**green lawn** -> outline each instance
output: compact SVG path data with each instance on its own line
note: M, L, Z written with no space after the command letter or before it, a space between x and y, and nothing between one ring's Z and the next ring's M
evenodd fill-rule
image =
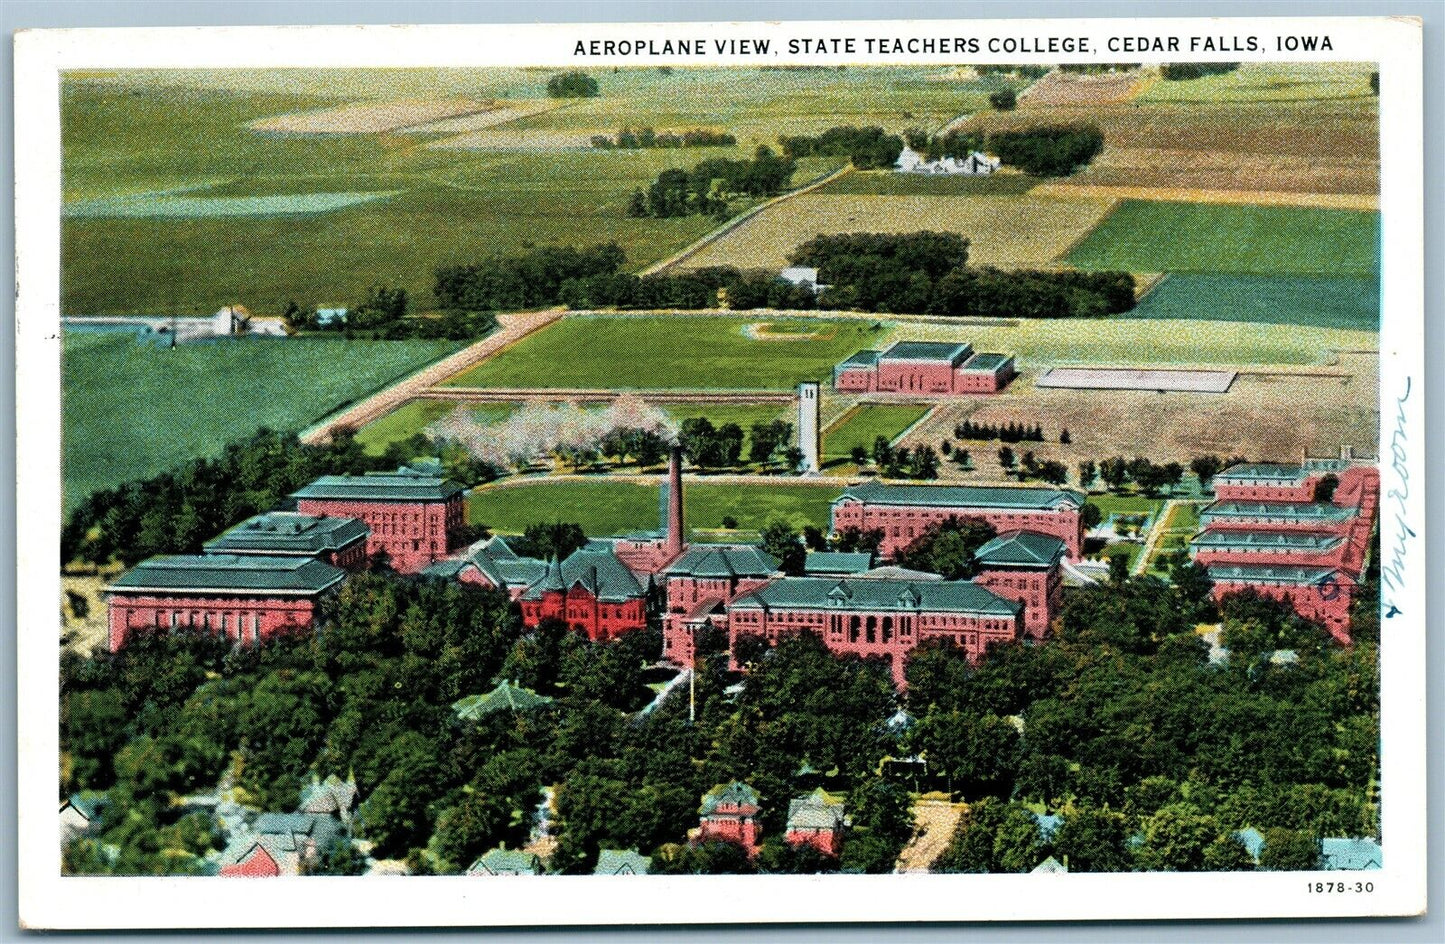
M538 479L515 485L479 489L470 494L469 521L502 533L520 533L531 523L560 520L579 523L589 535L603 536L659 527L659 491L657 486L605 480L587 481L553 481ZM732 515L742 530L758 530L774 517L786 518L797 527L807 524L827 528L831 501L842 491L835 483L802 484L764 481L745 485L688 481L685 487L684 514L688 529L721 529L723 516Z
M1087 499L1088 503L1097 506L1106 522L1111 515L1146 515L1151 519L1158 515L1164 503L1162 499L1153 499L1140 496L1125 496L1106 494L1104 495L1092 495Z
M1200 506L1192 503L1182 503L1175 506L1166 526L1171 530L1186 531L1192 534L1198 530L1200 526L1199 510Z
M1267 275L1318 275L1340 277L1379 277L1379 213L1359 211L1125 200L1069 254L1067 262L1084 269L1116 269L1137 272L1183 272Z
M1245 63L1232 72L1191 80L1157 82L1135 99L1136 103L1164 102L1177 104L1243 102L1253 103L1268 102L1374 98L1367 81L1374 66L1367 63L1298 63Z
M67 509L94 490L160 472L196 456L217 454L226 442L249 435L261 426L297 431L310 423L456 349L451 341L348 341L337 339L242 340L180 345L174 349L135 342L129 334L65 332L63 340L63 490Z
M1337 278L1321 276L1270 276L1180 273L1171 275L1145 296L1128 317L1255 322L1378 331L1381 289L1377 278Z
M823 438L823 454L825 460L847 459L855 446L861 446L870 452L877 437L882 436L891 441L930 411L930 407L921 405L864 404L848 413L841 422L829 428Z
M865 319L824 321L827 336L806 340L789 339L753 340L743 330L757 320L738 317L629 317L589 316L566 318L530 336L479 365L445 382L453 386L649 389L791 389L802 380L826 380L836 362L888 335L887 328L874 329Z

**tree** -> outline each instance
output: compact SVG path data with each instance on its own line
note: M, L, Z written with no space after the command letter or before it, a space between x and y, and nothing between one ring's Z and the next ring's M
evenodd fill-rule
M861 467L867 464L869 457L868 449L861 445L854 445L850 451L850 460L856 465Z
M976 569L974 556L979 548L997 536L997 530L982 518L951 516L945 520L931 524L915 539L895 554L895 562L907 568L940 574L947 580L964 579L973 575Z
M755 422L751 428L749 438L749 460L760 465L769 463L780 448L786 447L792 436L792 424L782 420L776 420L769 422Z
M1190 462L1190 470L1196 475L1202 488L1208 488L1213 477L1223 468L1223 462L1218 456L1210 455L1195 456Z
M537 522L527 526L521 539L512 539L512 547L519 555L547 560L554 559L561 561L588 544L588 538L579 523L556 521L551 522Z
M795 576L802 575L806 549L797 531L785 519L775 518L769 520L760 533L760 544L763 550L779 560L780 566L784 573Z
M1059 440L1060 444L1068 444L1072 441L1068 428L1063 428L1060 433Z
M1003 446L998 451L998 458L1001 466L1007 472L1012 472L1016 465L1016 460L1014 452L1009 446Z
M1339 484L1339 478L1333 473L1326 473L1316 484L1312 499L1315 503L1327 503L1331 501Z
M1089 531L1097 527L1102 522L1102 512L1098 506L1087 501L1083 506L1080 512L1081 520L1084 530Z
M1125 816L1105 808L1082 806L1063 815L1063 822L1053 836L1055 852L1073 872L1126 872L1132 868L1127 846L1128 835Z
M880 435L875 438L872 449L872 458L877 468L882 469L892 464L894 456L894 452L890 441L887 437Z
M1010 88L1005 88L991 94L989 98L990 103L993 108L1000 111L1007 111L1012 110L1016 107L1017 98L1016 93Z
M1137 851L1140 868L1146 871L1204 871L1206 849L1220 836L1221 830L1214 817L1202 814L1193 805L1182 803L1165 806L1143 822L1143 841Z
M594 97L599 94L599 86L596 80L584 72L575 70L552 75L547 82L547 92L549 97L558 98L577 98Z
M1098 473L1098 468L1096 463L1092 460L1082 460L1077 464L1078 480L1080 488L1086 489L1092 484Z
M1125 553L1115 553L1108 556L1108 578L1110 585L1121 586L1129 579L1130 571L1129 555Z
M1321 842L1307 832L1280 828L1269 828L1263 832L1265 842L1260 854L1259 864L1261 869L1273 871L1312 871L1320 868Z

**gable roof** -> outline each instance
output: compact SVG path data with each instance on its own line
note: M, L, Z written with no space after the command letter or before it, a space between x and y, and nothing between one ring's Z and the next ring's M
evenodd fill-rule
M703 816L715 813L721 806L733 806L745 809L750 808L756 810L759 805L759 799L755 790L748 784L736 780L725 784L719 784L704 794L699 811Z
M858 574L871 569L874 554L870 552L813 551L807 554L804 561L804 575L825 575Z
M689 547L674 562L664 569L663 573L668 576L719 577L766 577L778 572L779 564L776 558L757 547L749 545L694 545Z
M820 788L805 796L796 798L790 801L786 828L790 830L795 829L839 829L844 825L845 805L843 800L834 798Z
M1344 576L1336 568L1323 566L1243 564L1217 564L1207 566L1207 576L1214 581L1301 585L1313 585L1323 583L1330 579L1338 581Z
M591 546L573 552L559 565L554 561L541 579L534 582L522 595L523 600L540 600L544 592L561 590L565 593L578 585L597 598L599 602L624 602L645 596L645 590L633 574L611 549L595 549Z
M599 853L597 863L593 871L593 875L647 875L650 871L651 858L640 854L633 850L601 849Z
M1380 843L1370 838L1355 838L1329 837L1321 840L1321 869L1326 870L1355 870L1378 869L1382 867L1382 849Z
M1301 482L1312 475L1312 471L1300 465L1273 463L1241 463L1230 467L1214 475L1214 481L1244 480L1249 481L1261 480L1283 482Z
M981 546L975 553L975 561L986 567L1017 567L1028 568L1051 567L1065 556L1067 549L1063 541L1053 536L1029 531L1017 530L1001 534Z
M1030 871L1034 874L1068 874L1068 868L1051 855L1041 862L1035 868Z
M147 559L115 580L106 590L133 593L143 591L166 592L191 592L207 594L311 596L338 584L345 578L345 572L315 558L294 556L206 554L159 556Z
M991 509L1052 510L1062 507L1082 507L1087 497L1085 493L1074 489L1042 487L916 485L887 484L872 480L847 488L832 504L851 499L870 504L903 505L966 509Z
M1342 521L1354 516L1355 509L1330 503L1278 502L1215 501L1200 510L1200 518L1206 520L1213 517L1222 517L1282 519L1293 521Z
M1264 836L1256 829L1251 826L1233 832L1230 836L1240 844L1257 864L1265 843Z
M256 515L227 530L204 545L206 553L257 553L314 555L341 549L367 537L369 529L364 522L354 518L305 515L293 512L278 511Z
M1191 547L1202 549L1221 549L1266 550L1282 552L1323 553L1339 546L1345 540L1342 535L1330 532L1294 530L1288 531L1279 531L1248 529L1218 529L1210 528L1194 536L1190 542Z
M918 581L890 578L783 577L739 597L730 605L732 609L831 609L883 611L926 611L963 613L984 616L1012 617L1021 611L1021 604L1002 598L983 587L968 581Z
M362 476L342 475L323 476L293 493L291 497L297 499L383 501L413 502L446 500L465 491L462 486L444 477L404 468L392 473L369 472Z
M523 874L541 874L541 859L535 854L520 850L511 850L500 848L495 848L488 851L478 858L467 871L468 875L487 874L500 875Z

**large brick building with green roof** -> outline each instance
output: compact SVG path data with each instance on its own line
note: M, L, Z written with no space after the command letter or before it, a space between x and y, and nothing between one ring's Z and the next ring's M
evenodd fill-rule
M974 352L972 344L901 340L884 351L866 350L857 352L834 367L833 386L838 392L886 392L929 395L995 393L1003 389L1016 375L1013 355Z
M415 573L449 554L465 521L463 486L439 476L404 468L394 473L370 473L360 476L342 475L324 476L292 494L302 515L357 518L370 529L367 544L368 557L383 557L391 568L402 573Z
M1083 544L1082 509L1087 497L1083 491L1052 487L995 487L927 485L895 485L872 481L848 487L831 505L831 527L836 532L851 528L863 531L880 530L884 535L878 552L887 557L908 546L930 526L952 517L976 517L986 521L999 532L1027 531L1054 536L1064 543L1068 560L1078 560Z
M261 555L314 557L338 567L351 568L364 566L367 560L366 545L368 529L364 522L354 518L303 515L292 512L270 512L253 516L203 545L204 551L209 554Z
M222 635L243 644L254 644L281 632L312 628L318 601L343 583L345 572L323 561L303 556L210 554L151 557L115 580L105 591L108 603L108 638L111 651L119 650L134 631L188 629Z

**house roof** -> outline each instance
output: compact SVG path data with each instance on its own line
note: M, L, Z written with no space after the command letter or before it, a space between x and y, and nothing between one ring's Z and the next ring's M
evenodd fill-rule
M566 592L579 585L602 602L623 602L645 596L645 590L633 574L611 549L600 550L589 547L576 551L560 564L552 563L543 577L530 585L521 598L527 600L539 600L544 592L560 590Z
M1382 848L1378 841L1368 838L1353 838L1332 837L1321 839L1321 867L1325 870L1361 870L1382 868Z
M756 809L759 804L759 798L755 790L748 784L738 781L732 781L726 784L719 784L704 794L699 812L703 815L709 815L716 812L722 806L750 807Z
M837 369L853 367L874 367L882 355L881 351L868 349L856 352L837 365Z
M1040 836L1045 842L1050 841L1063 822L1062 816L1055 814L1043 814L1031 811L1030 812L1038 825Z
M1021 605L996 595L982 586L966 581L944 581L928 582L898 579L860 579L821 577L784 577L739 597L731 605L731 609L828 609L891 611L926 611L964 613L985 616L1012 617L1020 611Z
M884 565L875 567L853 576L859 579L892 579L916 581L936 582L944 579L941 575L933 573L911 569L896 565Z
M1332 567L1321 566L1243 564L1216 564L1207 567L1207 576L1214 581L1277 584L1308 585L1320 584L1330 578L1339 579L1340 571Z
M981 546L975 553L975 561L986 567L1015 567L1028 568L1051 567L1065 556L1067 549L1063 541L1055 537L1035 532L1017 530L1001 534Z
M956 367L973 353L972 345L966 342L951 343L947 342L909 341L905 340L895 343L880 355L880 360L939 361L946 361Z
M1201 518L1224 517L1282 519L1293 521L1343 521L1353 516L1355 509L1330 503L1215 501L1200 511Z
M325 780L319 780L313 776L312 782L303 788L298 811L302 813L326 813L348 811L356 804L357 788L354 777L344 781L334 774L329 774Z
M290 497L298 499L315 499L412 502L446 500L465 491L462 486L440 476L405 468L393 473L371 472L361 476L343 475L323 476L293 493Z
M541 864L538 855L521 850L510 850L499 848L494 848L485 853L475 861L468 870L468 874L541 874Z
M108 801L106 793L91 791L83 791L70 794L66 802L61 806L62 811L66 806L71 807L85 819L94 822Z
M1053 856L1049 856L1030 871L1034 874L1067 874L1069 870Z
M790 801L787 823L787 829L838 829L843 825L845 814L845 806L843 801L831 796L820 788L807 795Z
M134 593L143 591L164 592L191 592L207 594L311 596L336 585L345 579L345 572L315 558L290 556L205 554L151 557L115 580L106 590Z
M646 875L650 872L651 858L640 854L633 850L601 849L599 853L597 863L593 871L593 875L617 875L621 874Z
M1192 537L1191 547L1206 549L1276 550L1282 552L1321 553L1337 548L1344 540L1343 536L1331 532L1315 531L1277 531L1246 529L1231 530L1219 529L1208 529Z
M457 717L464 720L475 720L498 711L505 710L516 712L532 710L550 703L553 699L504 680L490 692L465 697L452 704L452 708Z
M814 267L792 266L781 270L779 277L784 280L797 284L804 282L817 284L818 276L818 269Z
M1246 851L1255 862L1257 862L1265 844L1264 836L1253 826L1234 831L1231 835Z
M666 576L719 577L741 577L746 576L765 577L777 572L779 567L777 559L756 547L748 545L692 545L681 556L664 570Z
M1081 507L1088 496L1079 490L1045 487L915 485L887 484L873 480L850 486L833 503L851 499L871 504L905 505L967 509L972 508L995 508L1033 510L1053 510L1062 506Z
M872 566L873 554L868 552L815 551L807 554L804 563L804 575L835 574L856 574L866 571Z
M988 353L978 353L958 368L966 372L995 372L1013 359L1012 355L990 352Z
M367 537L369 530L365 523L355 518L305 515L293 512L269 512L251 517L206 543L203 549L208 553L260 553L313 555L341 549Z
M1273 463L1241 463L1230 467L1214 475L1214 481L1229 480L1269 480L1283 482L1300 482L1312 475L1310 470L1301 465Z

